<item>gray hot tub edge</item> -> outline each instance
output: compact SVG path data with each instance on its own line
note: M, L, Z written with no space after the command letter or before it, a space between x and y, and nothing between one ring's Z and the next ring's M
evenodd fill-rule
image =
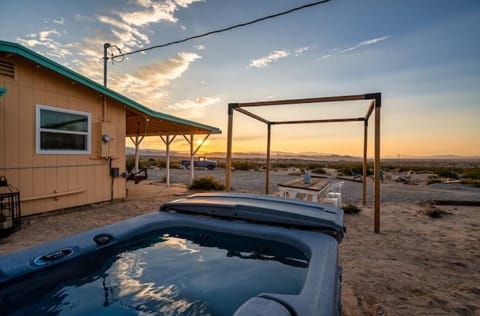
M252 310L257 315L341 315L340 303L341 269L338 265L338 241L328 234L300 229L295 229L248 222L188 214L162 211L133 218L110 225L94 229L18 252L0 257L0 287L5 286L21 277L28 277L29 274L58 265L99 250L116 245L135 237L166 228L177 227L198 228L245 237L250 236L285 243L295 247L307 254L310 259L307 275L301 292L297 295L284 295L273 293L262 293L250 299L237 309L235 316L252 315ZM308 203L298 203L303 208L308 207ZM44 261L38 259L46 256L50 256ZM247 195L246 199L258 198ZM182 203L181 199L171 203ZM235 195L237 205L239 195ZM202 196L202 200L207 197Z

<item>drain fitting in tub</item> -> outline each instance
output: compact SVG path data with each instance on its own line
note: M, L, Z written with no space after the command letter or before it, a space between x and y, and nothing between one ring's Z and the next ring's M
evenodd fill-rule
M97 245L98 246L103 246L107 244L108 244L114 240L114 238L112 235L103 233L105 234L100 234L96 235L93 239Z
M55 251L54 251L45 255L40 256L36 257L33 261L35 265L40 266L56 261L63 258L71 256L73 253L73 249L71 248L67 248Z

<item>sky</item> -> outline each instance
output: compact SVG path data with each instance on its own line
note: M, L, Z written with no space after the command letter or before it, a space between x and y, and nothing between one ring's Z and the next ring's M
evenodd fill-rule
M330 2L249 26L167 47L134 54L108 64L108 87L154 110L221 128L224 133L211 136L198 153L226 152L228 103L371 93L382 92L381 152L383 157L447 155L480 156L480 1L470 0L331 0ZM103 83L103 44L107 42L117 46L123 53L133 51L245 22L309 3L314 0L88 0L84 1L30 0L3 0L0 15L0 39L19 43L98 82ZM310 152L360 156L363 152L363 124L359 122L272 126L272 152ZM324 103L256 108L253 112L270 120L328 119L364 116L368 108L368 101ZM266 152L266 126L235 111L234 117L233 152ZM148 137L141 147L164 149L164 144L159 137ZM177 151L187 150L188 144L179 137L170 149ZM373 154L373 119L369 131L369 154ZM108 51L117 54L116 47Z

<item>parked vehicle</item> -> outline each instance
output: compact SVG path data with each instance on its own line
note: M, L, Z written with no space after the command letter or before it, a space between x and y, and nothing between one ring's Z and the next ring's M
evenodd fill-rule
M194 167L197 168L206 168L210 170L212 170L216 168L217 166L217 162L213 160L208 160L208 158L204 157L199 157L198 159L194 160ZM189 160L182 160L181 163L185 168L190 168L191 161Z

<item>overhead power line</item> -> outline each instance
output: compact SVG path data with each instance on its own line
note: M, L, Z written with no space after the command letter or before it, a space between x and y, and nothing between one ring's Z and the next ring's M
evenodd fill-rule
M257 23L263 21L285 15L304 9L316 6L330 1L332 0L323 0L310 3L297 7L281 12L246 22L238 24L228 27L216 30L211 31L201 34L192 36L179 40L169 42L162 44L157 45L128 52L113 56L113 54L110 58L122 57L133 54L147 51L152 50L157 48L161 48L173 45L208 36L214 34L216 34L228 31Z

